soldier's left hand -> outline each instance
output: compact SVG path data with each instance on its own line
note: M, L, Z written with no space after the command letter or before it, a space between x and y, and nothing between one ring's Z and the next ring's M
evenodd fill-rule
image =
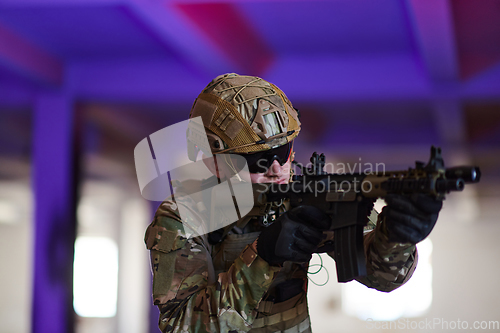
M394 242L415 244L426 238L432 230L437 220L440 211L442 207L442 201L427 195L421 194L416 194L409 196L391 194L386 196L385 200L387 204L383 209L381 213L383 218L385 218L385 225L389 241Z

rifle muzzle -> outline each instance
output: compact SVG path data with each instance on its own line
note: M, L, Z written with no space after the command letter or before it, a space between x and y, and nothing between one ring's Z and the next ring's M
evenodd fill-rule
M462 166L458 167L446 168L445 175L447 179L462 179L466 183L475 183L479 182L481 176L481 172L479 167L473 166Z

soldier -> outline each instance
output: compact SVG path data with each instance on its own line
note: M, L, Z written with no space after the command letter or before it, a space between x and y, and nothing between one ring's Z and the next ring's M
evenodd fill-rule
M233 223L204 235L193 237L188 235L177 205L197 206L193 203L166 200L159 207L145 237L147 247L150 251L153 270L153 298L160 311L159 327L164 332L311 332L307 303L307 267L313 253L330 251L331 247L324 245L323 234L329 227L329 219L323 212L309 205L289 209L287 202L274 202L256 206L250 213ZM299 114L285 95L278 87L258 77L233 74L217 76L199 95L192 108L190 118L201 116L211 150L214 155L225 153L237 154L245 158L252 183L287 183L290 179L293 156L293 141L300 132ZM386 198L387 204L378 219L369 223L364 239L368 275L357 280L367 286L382 291L389 292L404 284L411 276L418 262L415 244L427 237L434 225L441 207L441 202L423 195L410 198L393 195ZM190 219L205 219L204 214L192 206ZM193 192L193 187L206 185L201 182L183 190Z

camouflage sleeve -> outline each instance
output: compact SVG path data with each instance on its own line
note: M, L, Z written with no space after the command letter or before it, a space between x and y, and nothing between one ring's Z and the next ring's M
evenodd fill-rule
M160 308L159 326L162 332L244 332L249 331L256 314L255 309L260 300L269 287L275 274L280 269L271 267L248 246L233 263L229 270L214 277L211 256L205 242L199 237L186 239L181 223L172 216L157 214L154 221L148 228L145 239L147 247L150 251L153 273L153 294L154 304Z
M380 291L389 292L399 287L408 281L412 275L416 267L418 257L415 245L399 243L389 242L386 232L384 221L372 214L370 222L364 234L364 245L367 262L367 276L357 278L356 280L370 288L376 289ZM372 222L377 220L377 223Z

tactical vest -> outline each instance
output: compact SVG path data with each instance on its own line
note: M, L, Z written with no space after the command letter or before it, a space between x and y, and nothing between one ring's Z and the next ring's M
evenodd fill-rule
M268 291L263 297L257 308L257 316L249 332L255 333L274 332L284 332L288 333L311 332L306 295L307 279L306 267L289 262L285 262L284 266L275 277L273 282ZM233 262L240 254L247 245L252 243L258 236L260 231L238 234L227 234L221 243L214 245L212 253L215 275L227 271Z

